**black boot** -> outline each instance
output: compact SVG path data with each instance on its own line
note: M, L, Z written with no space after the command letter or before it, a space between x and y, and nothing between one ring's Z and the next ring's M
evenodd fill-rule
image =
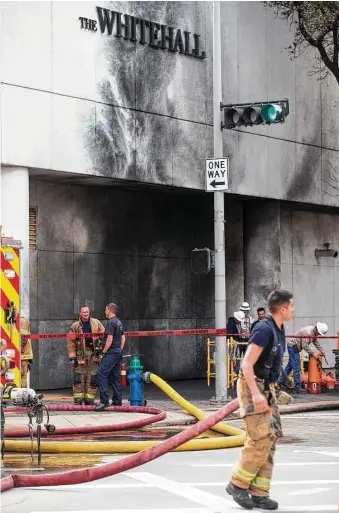
M254 507L266 510L274 510L278 509L278 502L274 500L267 496L261 497L252 495L252 499L254 506Z
M82 405L83 401L82 399L74 399L74 405Z
M94 404L94 400L91 400L85 399L84 404L87 405L93 405L94 407L95 402Z
M116 402L112 401L111 405L114 406L122 406L122 402L120 401L121 402Z
M252 499L249 495L247 489L243 489L234 485L231 481L227 486L226 489L227 493L233 496L234 501L239 504L243 508L248 510L253 509L254 505Z

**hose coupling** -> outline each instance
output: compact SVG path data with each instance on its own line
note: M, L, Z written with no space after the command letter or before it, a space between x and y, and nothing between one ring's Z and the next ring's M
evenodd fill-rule
M146 372L144 373L143 374L143 381L146 383L150 383L151 381L151 372Z
M54 432L56 428L54 424L46 423L44 426L48 434L50 434L54 433Z

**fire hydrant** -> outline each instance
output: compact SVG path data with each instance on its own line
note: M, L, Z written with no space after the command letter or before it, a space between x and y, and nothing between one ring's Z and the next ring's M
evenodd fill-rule
M127 378L130 384L130 392L129 401L131 406L142 406L146 405L146 401L144 400L143 389L143 378L142 374L143 368L137 355L133 355L131 359L130 363L127 369Z

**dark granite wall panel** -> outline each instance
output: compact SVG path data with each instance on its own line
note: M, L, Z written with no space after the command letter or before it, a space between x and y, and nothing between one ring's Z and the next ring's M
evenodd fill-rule
M39 339L39 359L37 363L39 370L39 387L41 390L63 388L72 386L72 371L69 363L66 343L66 339ZM39 321L38 326L39 333L64 333L68 332L72 322L72 316L69 320L55 321Z
M108 223L106 215L106 194L105 189L99 188L77 187L76 193L73 197L74 216L72 222L74 237L74 251L88 253L104 253L106 248L106 227Z
M106 302L105 258L104 254L74 253L74 316L77 316L79 311L79 307L84 304L93 305L92 316L98 318L103 318Z
M106 209L107 215L107 230L106 234L107 246L107 254L113 254L137 255L138 250L138 240L139 226L138 211L136 207L138 203L138 194L133 192L108 188L106 194L107 205Z
M165 336L159 337L141 337L139 341L139 350L142 357L142 361L145 370L151 371L167 379L170 362L170 354L169 337ZM140 319L140 330L144 331L167 330L169 329L169 319L161 319Z
M189 258L191 249L194 245L195 230L198 229L196 216L198 209L197 202L195 198L184 196L179 197L177 196L168 195L164 201L164 195L146 194L140 194L138 210L139 214L139 255L150 256L168 257Z
M74 292L73 283L73 253L61 252L39 251L38 256L38 320L59 320L73 318L73 296Z
M139 315L141 319L159 319L168 318L169 300L169 283L171 278L172 260L167 258L139 257L139 274L138 278L139 300Z
M47 182L38 182L37 192L38 210L38 216L37 220L38 230L38 246L39 250L59 251L73 251L73 235L72 224L74 217L74 211L72 193L72 189L70 185L63 185Z
M197 338L194 334L190 336L181 336L169 337L169 358L168 379L188 379L197 377ZM171 318L169 321L169 329L196 329L196 319L183 318Z
M119 307L119 316L123 319L134 319L139 317L138 300L138 272L139 264L137 256L125 255L106 255L106 269L105 278L107 294L106 298L108 302L115 302Z
M280 202L268 201L260 201L250 201L245 203L244 208L244 272L245 294L246 300L255 308L266 304L268 296L272 290L280 288L281 263L280 250Z
M69 229L73 234L71 239L67 230L57 231L53 238L50 233L46 238L47 228L38 226L38 250L31 253L31 304L34 329L55 332L68 331L72 322L77 318L79 304L88 301L94 303L93 316L103 320L105 303L116 302L126 331L164 329L214 327L214 272L200 277L191 273L191 250L196 247L213 247L213 197L209 195L185 194L170 194L164 191L134 191L110 188L58 185L37 182L33 187L48 198L53 219L60 219L64 225L70 216L58 205L60 197L62 207L70 208L72 213ZM128 338L126 348L127 354L140 352L144 366L168 380L203 376L206 371L206 336L192 337L160 337ZM72 385L63 341L40 341L35 347L34 382L41 387L59 388ZM243 295L243 271L240 257L243 241L241 226L242 208L228 201L226 233L231 259L227 268L227 299L233 312ZM52 240L52 248L67 248L67 250L41 250L39 244L41 232L43 241ZM52 362L57 368L54 375L45 379L45 370ZM47 213L46 199L42 198L42 210Z

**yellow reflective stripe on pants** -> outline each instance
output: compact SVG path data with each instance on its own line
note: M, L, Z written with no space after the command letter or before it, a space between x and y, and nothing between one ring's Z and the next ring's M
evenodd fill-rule
M249 472L242 468L238 466L234 468L232 474L238 477L239 479L249 483L251 483L256 476L256 474L254 473Z
M256 476L251 485L251 487L260 488L265 490L269 490L270 488L270 479L258 476Z
M97 394L93 394L85 393L84 395L85 399L87 399L94 400L96 395Z
M73 393L73 397L76 398L84 398L84 393Z

